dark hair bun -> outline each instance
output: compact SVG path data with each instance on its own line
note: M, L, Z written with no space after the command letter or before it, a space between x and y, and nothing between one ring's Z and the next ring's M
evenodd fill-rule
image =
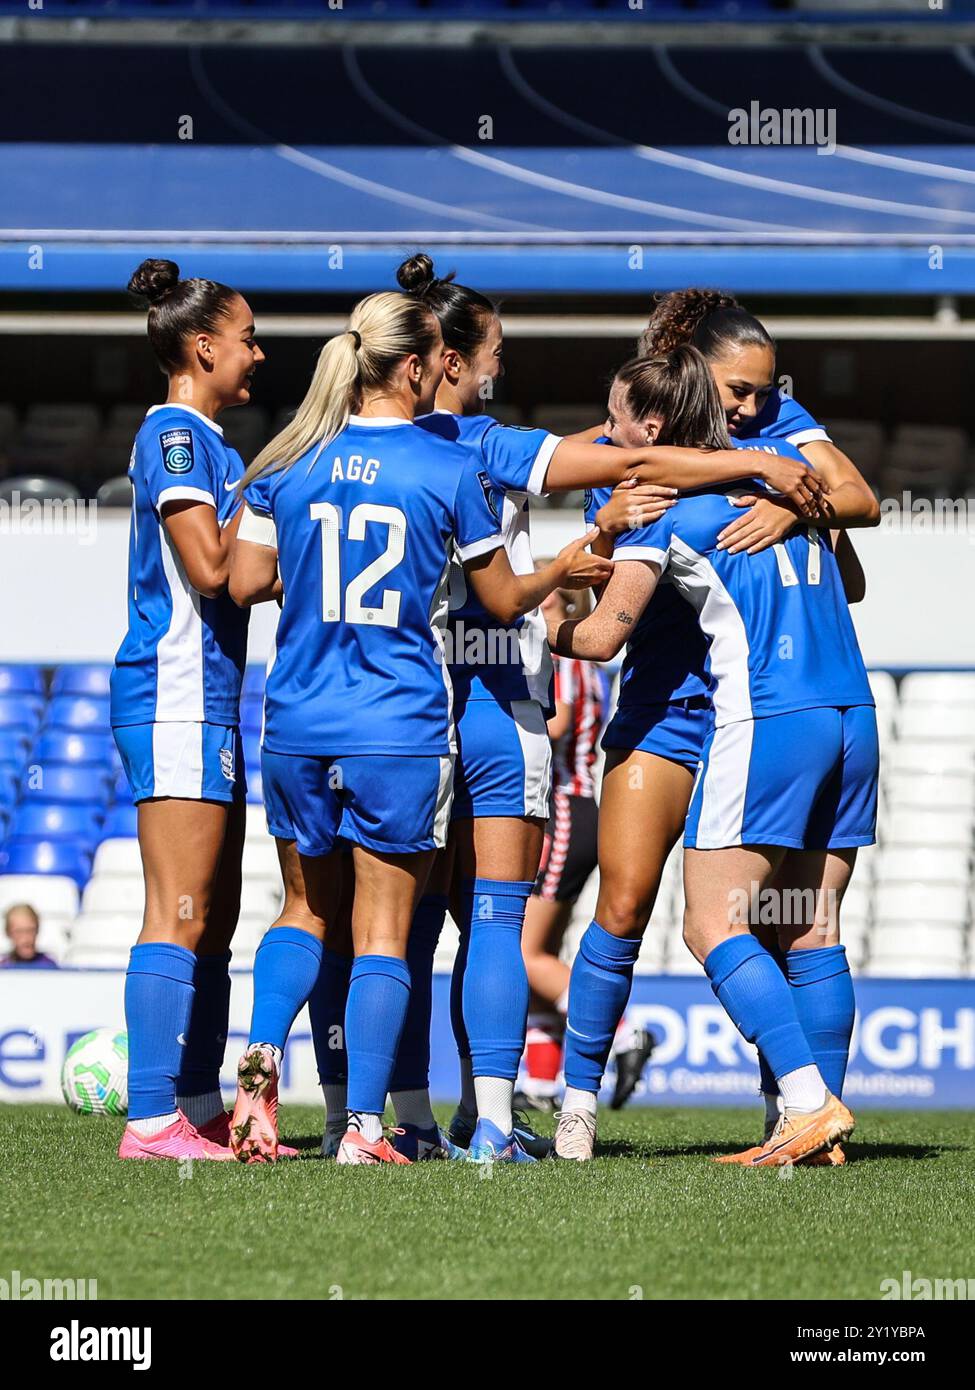
M151 305L161 302L179 283L179 267L172 261L161 259L145 259L132 275L128 284L128 292L146 298Z
M426 253L419 253L404 261L397 270L397 280L402 289L408 293L421 296L430 290L437 282L434 272L433 260Z

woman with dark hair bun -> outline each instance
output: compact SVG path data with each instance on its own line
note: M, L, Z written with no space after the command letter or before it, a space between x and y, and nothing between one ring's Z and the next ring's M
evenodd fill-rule
M120 1158L231 1159L228 1122L219 1087L229 1009L229 949L239 910L246 789L239 727L239 696L246 655L247 618L226 591L241 506L235 488L244 471L240 456L225 443L217 418L223 409L248 402L254 370L265 359L255 340L252 309L235 289L203 278L182 279L174 262L150 258L134 271L128 289L148 303L147 337L169 386L165 402L151 407L136 437L129 469L133 492L128 583L128 630L116 657L111 686L111 723L138 816L146 889L144 924L127 969L125 1003L129 1045L129 1118L119 1151Z

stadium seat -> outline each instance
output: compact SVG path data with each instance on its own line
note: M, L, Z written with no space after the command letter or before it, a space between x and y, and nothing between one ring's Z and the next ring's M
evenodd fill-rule
M267 835L260 839L252 839L245 841L243 861L243 871L245 876L273 878L280 873L276 842Z
M138 840L128 837L121 838L107 837L100 842L95 853L91 874L99 877L117 875L125 877L142 875L142 860Z
M66 664L57 668L52 679L51 692L52 696L68 695L96 697L108 697L110 693L110 680L113 667L106 663L87 663L85 664Z
M0 764L0 810L7 814L15 804L18 798L21 777L20 773L16 773L8 766Z
M868 680L877 706L896 706L898 702L898 691L897 684L893 676L888 672L880 670L870 670L868 674Z
M875 924L871 944L872 953L883 955L911 955L920 950L942 958L956 957L963 960L965 953L965 931L961 925L939 922L928 922L913 924L880 917Z
M128 952L137 940L141 927L141 915L132 915L116 911L90 911L86 909L76 919L71 928L71 958L73 963L75 953L80 951L121 952L127 957Z
M107 769L82 765L53 764L48 766L40 766L38 776L29 775L25 783L23 794L24 802L84 803L104 807L109 798L111 779Z
M975 779L963 777L945 777L893 772L885 780L885 793L889 808L912 808L938 810L956 809L970 814L975 808Z
M0 695L30 695L45 698L45 684L43 674L39 666L28 664L10 663L0 665Z
M263 804L262 775L259 761L246 769L247 789L246 799L249 804Z
M973 830L971 819L956 811L943 811L894 808L883 823L883 842L885 846L932 847L953 846L970 849L972 845Z
M957 978L965 974L963 961L956 957L938 958L927 952L918 951L909 955L874 954L870 956L863 973L870 977L885 978Z
M25 731L32 735L39 725L44 707L44 700L37 695L20 694L0 695L0 729Z
M905 883L899 882L895 884L880 882L876 890L874 904L875 924L901 922L913 924L920 934L929 925L937 922L964 926L968 920L968 894L965 887L955 884L937 884L926 882Z
M91 805L80 805L36 802L24 804L17 808L11 823L11 833L23 840L32 839L43 840L64 838L79 840L91 846L98 842L101 812Z
M854 463L866 479L872 483L878 476L883 463L884 431L879 422L833 419L823 423L831 439Z
M261 916L269 923L276 917L283 903L284 894L280 873L274 876L244 876L241 894L241 912L254 917Z
M15 502L34 501L80 501L82 492L73 484L61 479L34 474L11 477L0 483L0 500L9 505Z
M264 703L263 693L258 694L247 694L242 697L240 712L242 735L247 733L259 735L262 727Z
M65 694L53 697L49 704L45 721L45 727L67 729L98 729L109 730L110 726L109 700L107 696L94 697Z
M975 744L975 705L925 705L909 704L901 707L898 718L899 737L903 740L944 742L950 740L969 746Z
M51 875L17 874L0 874L0 916L12 905L19 903L29 903L38 913L42 920L48 915L60 918L74 918L78 911L79 897L78 885L72 877Z
M950 741L940 742L935 740L919 743L897 740L888 749L882 749L882 772L886 770L895 775L949 777L967 781L975 777L975 749Z
M108 478L98 486L96 493L95 500L100 508L111 508L130 509L132 505L133 491L131 480L126 474Z
M98 875L89 879L82 898L82 909L84 913L136 914L141 918L145 903L145 887L141 873L119 874L114 873L109 875Z
M25 730L0 727L0 761L13 765L23 766L31 746L30 736Z
M78 839L56 838L44 840L29 838L11 837L0 850L0 874L51 875L74 878L80 889L88 879L91 863L91 850L87 843Z
M261 805L247 804L246 809L246 841L263 840L268 837L267 821L265 808Z
M104 837L113 839L132 838L137 837L138 829L138 815L137 808L130 803L116 803L107 813L103 830Z
M242 700L263 700L266 678L266 669L264 665L256 663L249 663L245 668L242 686Z
M958 704L975 705L975 672L941 672L927 671L910 673L903 678L900 691L901 702L906 705Z
M879 864L879 880L881 884L891 885L900 883L945 884L967 887L971 876L971 856L967 850L954 848L922 848L912 849L901 847L896 849L882 851Z
M97 732L93 733L60 729L50 729L42 732L31 750L31 759L45 767L58 763L85 766L107 767L111 764L114 741L109 733Z

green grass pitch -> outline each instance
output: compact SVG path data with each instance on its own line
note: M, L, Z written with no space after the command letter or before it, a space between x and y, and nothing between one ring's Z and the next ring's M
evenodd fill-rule
M97 1278L99 1298L202 1299L284 1298L533 1299L876 1299L886 1277L966 1277L971 1274L971 1233L975 1225L975 1123L966 1112L864 1112L844 1169L746 1171L713 1165L708 1157L750 1141L761 1119L757 1109L632 1110L600 1116L601 1157L587 1165L546 1163L484 1170L472 1165L438 1163L391 1169L341 1168L318 1159L320 1113L312 1107L282 1107L283 1133L302 1147L301 1159L272 1166L194 1165L188 1175L171 1163L119 1163L114 1156L123 1121L78 1117L59 1106L0 1106L0 1276Z

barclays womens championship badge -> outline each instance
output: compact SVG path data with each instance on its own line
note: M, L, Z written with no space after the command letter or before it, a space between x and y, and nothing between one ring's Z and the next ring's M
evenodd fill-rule
M193 442L192 432L185 428L165 430L159 435L164 468L170 473L178 475L187 473L192 469L194 461Z

